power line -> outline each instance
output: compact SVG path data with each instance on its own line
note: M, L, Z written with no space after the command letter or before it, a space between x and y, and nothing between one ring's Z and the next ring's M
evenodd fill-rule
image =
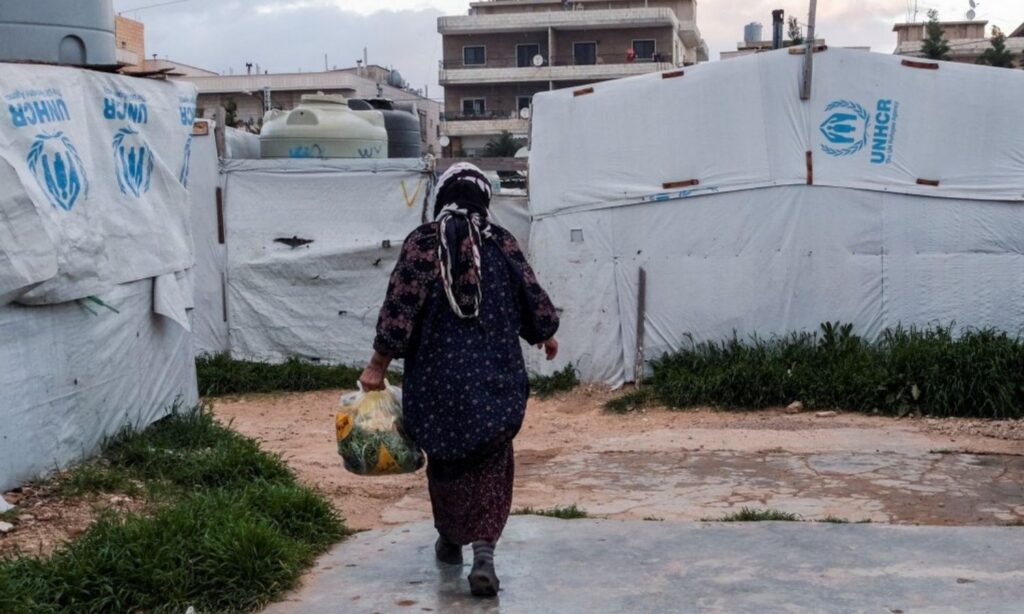
M169 0L169 1L152 4L119 11L119 14L134 12L171 5L182 4L191 0Z

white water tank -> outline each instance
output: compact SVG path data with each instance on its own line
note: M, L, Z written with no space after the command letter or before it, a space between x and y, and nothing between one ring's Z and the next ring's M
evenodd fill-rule
M81 66L112 66L116 65L113 0L0 0L0 61L30 61Z
M383 113L375 110L356 111L349 108L348 102L342 95L302 95L301 104L291 111L272 110L266 114L260 136L261 158L354 158L375 159L388 157L388 134Z

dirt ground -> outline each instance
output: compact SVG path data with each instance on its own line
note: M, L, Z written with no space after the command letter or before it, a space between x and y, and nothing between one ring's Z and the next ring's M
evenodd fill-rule
M790 511L810 521L833 517L854 521L947 525L1004 524L1024 521L1024 423L963 420L897 419L843 413L819 416L817 412L791 414L782 409L738 414L706 410L675 412L659 409L623 416L608 414L600 409L611 393L583 388L549 400L531 400L524 429L516 441L517 471L515 506L549 507L576 503L593 516L618 519L681 520L716 518L746 506ZM336 452L333 423L341 390L299 394L258 395L215 400L216 416L285 457L302 479L331 498L354 529L370 529L430 518L424 474L370 479L345 473Z
M517 471L515 506L540 508L576 504L593 516L614 519L695 520L720 517L745 506L794 512L809 521L830 517L858 521L945 525L988 525L1024 522L1024 421L897 419L843 413L819 416L817 412L791 414L782 409L756 412L670 411L659 409L624 416L609 414L600 409L613 393L585 387L549 400L531 399L524 429L516 441ZM244 434L257 438L267 449L281 453L304 481L331 498L353 529L371 529L431 518L424 474L378 478L359 477L345 472L335 449L334 418L342 390L311 393L256 395L214 400L215 415ZM100 495L64 500L46 486L30 485L2 495L17 509L0 518L14 527L0 536L0 554L46 554L83 531L105 509L139 510L143 503L121 495Z

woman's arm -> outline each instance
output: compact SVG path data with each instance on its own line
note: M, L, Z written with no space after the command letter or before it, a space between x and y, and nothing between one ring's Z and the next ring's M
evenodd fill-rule
M533 345L543 346L547 352L548 360L553 359L557 351L557 342L553 339L559 327L559 317L556 309L547 293L539 283L533 270L512 234L501 228L499 242L510 263L516 268L521 278L520 293L520 300L522 311L522 323L520 335L524 340Z
M437 278L436 251L436 234L428 227L421 227L409 235L403 245L399 258L391 275L385 299L380 311L376 329L377 333L373 344L374 354L360 379L366 390L383 390L383 380L388 366L393 359L405 357L415 337L421 314L433 284Z

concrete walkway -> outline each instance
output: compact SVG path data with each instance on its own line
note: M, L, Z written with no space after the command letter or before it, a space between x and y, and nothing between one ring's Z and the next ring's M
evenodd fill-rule
M534 517L514 517L497 552L497 568L503 584L499 599L482 602L469 597L465 569L440 566L433 559L434 532L429 522L363 533L351 538L322 558L299 592L266 610L273 613L501 612L505 613L732 612L873 612L891 614L973 612L1018 614L1024 611L1024 527L914 527L871 524L767 523L687 523L586 520L565 521Z

